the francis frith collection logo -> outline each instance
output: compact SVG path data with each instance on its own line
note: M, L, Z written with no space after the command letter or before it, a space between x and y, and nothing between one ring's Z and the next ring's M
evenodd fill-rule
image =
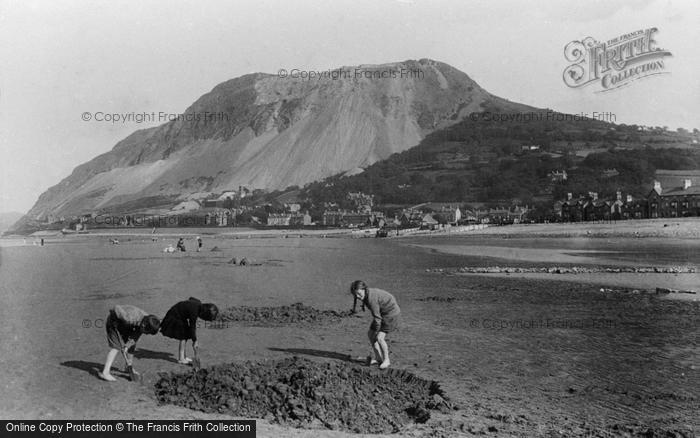
M651 28L624 34L604 42L600 42L591 37L573 41L567 44L564 51L566 59L570 63L563 72L563 79L566 85L572 88L577 88L597 84L601 88L595 92L605 92L621 88L637 80L655 75L668 73L664 60L665 56L671 56L670 52L659 47L654 38L658 28Z

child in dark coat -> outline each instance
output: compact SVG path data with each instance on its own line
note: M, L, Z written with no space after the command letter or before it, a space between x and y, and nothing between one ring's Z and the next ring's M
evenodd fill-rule
M170 308L163 319L161 326L161 332L164 336L179 340L178 359L178 363L183 364L188 364L192 362L192 359L186 357L186 344L187 340L192 340L195 357L197 356L198 342L197 343L196 329L197 319L200 318L206 321L214 321L218 315L218 310L217 306L211 303L202 303L196 298L190 297L188 300L179 302Z

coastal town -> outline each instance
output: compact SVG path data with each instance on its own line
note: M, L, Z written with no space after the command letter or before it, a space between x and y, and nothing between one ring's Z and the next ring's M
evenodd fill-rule
M150 211L93 213L70 217L48 217L45 224L46 229L62 229L68 232L86 232L93 229L142 227L147 228L189 227L248 227L269 229L336 228L360 229L368 228L387 231L404 229L443 230L458 226L478 224L499 225L534 223L587 222L689 217L700 216L700 171L656 170L656 178L645 197L635 197L617 190L614 197L600 197L597 192L579 193L567 193L566 199L555 199L546 215L526 205L511 205L503 206L464 202L428 202L406 206L376 206L373 195L360 192L350 192L342 202L328 202L318 206L299 196L300 190L289 191L268 202L260 203L249 201L254 197L253 192L243 187L200 201L191 200L180 203L169 211L156 213ZM551 174L553 180L566 180L567 172L554 170ZM382 237L387 234L380 231L377 235Z

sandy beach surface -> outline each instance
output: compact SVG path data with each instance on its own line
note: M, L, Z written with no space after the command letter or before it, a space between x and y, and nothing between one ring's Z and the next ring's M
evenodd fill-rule
M402 307L403 326L390 340L393 366L439 382L460 409L448 414L435 413L427 424L407 426L400 436L614 436L645 431L697 433L699 429L700 350L698 346L700 302L669 300L652 293L620 293L609 287L639 287L636 282L618 276L619 285L604 276L450 275L426 271L432 268L455 269L466 266L522 266L581 265L700 266L694 222L685 225L686 235L659 224L650 225L641 239L626 225L616 234L601 228L572 237L573 227L557 235L543 229L531 232L504 226L468 236L407 237L398 239L298 238L235 239L211 234L204 238L204 252L164 254L162 248L172 241L135 236L112 246L106 237L76 236L48 238L45 246L0 244L0 289L5 303L1 311L0 378L6 396L0 403L2 417L21 419L153 419L218 418L210 414L156 403L153 388L158 372L183 369L175 360L176 342L161 336L144 336L138 344L136 368L146 373L143 386L129 382L123 372L115 371L119 381L109 384L95 377L108 351L102 322L113 304L132 304L162 316L173 303L191 296L217 303L219 307L288 305L299 301L319 309L350 309L349 283L356 279L393 292ZM334 325L257 327L234 323L217 329L201 326L199 334L204 365L249 360L271 360L297 354L316 361L336 361L344 355L368 355L365 335L370 315L360 318L347 318ZM294 429L258 419L258 436L358 436L338 431ZM676 275L659 274L642 282L649 287L669 286ZM256 262L254 266L237 266L226 263L233 257L246 257ZM116 369L124 369L117 358Z

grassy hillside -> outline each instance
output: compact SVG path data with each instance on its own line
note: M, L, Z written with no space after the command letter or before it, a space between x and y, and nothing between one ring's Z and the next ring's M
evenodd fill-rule
M576 119L563 114L545 111L526 114L493 114L488 110L471 116L456 125L430 134L417 146L370 166L361 174L348 177L336 176L306 186L302 192L315 204L342 201L348 191L360 191L373 194L379 204L414 204L431 201L460 202L476 202L490 204L545 204L564 197L567 192L582 193L595 190L602 196L611 196L618 190L638 196L648 193L655 169L700 169L700 147L696 144L699 138L697 129L692 133L682 130L673 132L661 127L645 128L634 125L617 125L590 119ZM554 182L550 175L555 170L568 172L567 181ZM522 146L536 146L525 150Z

